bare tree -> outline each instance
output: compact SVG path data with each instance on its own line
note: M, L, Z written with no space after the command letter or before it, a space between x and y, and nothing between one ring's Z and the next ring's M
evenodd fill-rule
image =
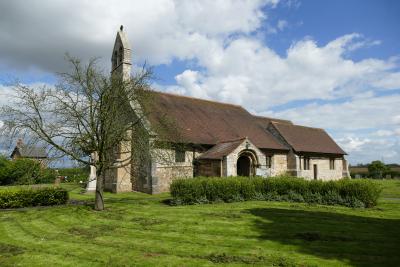
M18 83L14 85L15 93L12 103L2 108L1 114L5 129L14 136L27 134L46 143L56 151L59 157L67 156L85 165L92 165L96 167L97 181L95 199L95 210L104 210L103 190L104 186L104 175L109 170L126 166L132 163L131 144L144 144L148 145L149 133L145 131L132 131L145 123L145 115L141 107L152 100L148 84L152 72L145 68L129 79L123 79L115 75L111 76L102 72L98 67L95 59L84 65L77 58L66 57L71 66L71 71L59 75L61 81L53 88L46 87L34 88ZM116 153L126 153L122 160L116 160ZM128 149L117 151L121 144L127 144ZM90 160L89 155L96 152L96 160Z

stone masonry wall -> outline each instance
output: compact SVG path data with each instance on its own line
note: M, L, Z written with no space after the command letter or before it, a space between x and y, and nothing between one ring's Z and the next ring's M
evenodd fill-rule
M314 172L313 167L315 163L317 166L318 177L316 178L323 180L338 180L342 178L343 178L343 164L342 159L339 158L335 159L335 169L331 170L330 171L330 167L329 158L310 158L310 170L303 170L304 164L304 158L302 157L300 162L302 167L302 170L298 170L297 172L297 176L302 177L309 180L314 179Z
M272 156L271 175L272 176L282 175L286 173L287 169L287 154L283 154L275 154Z
M185 151L185 162L175 162L175 150L169 149L153 149L152 172L151 176L152 180L152 193L155 194L156 193L167 192L169 191L169 187L173 180L179 178L193 178L193 159L200 154L192 151Z

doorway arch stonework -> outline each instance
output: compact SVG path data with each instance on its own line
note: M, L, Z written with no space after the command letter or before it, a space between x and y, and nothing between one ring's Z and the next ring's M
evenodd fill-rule
M259 167L260 163L259 164L258 158L255 152L247 149L240 152L236 163L237 175L240 176L255 176L256 174L256 168Z
M222 172L223 176L238 176L238 159L242 156L248 157L252 164L251 169L251 175L257 175L257 169L266 169L266 159L265 154L258 149L249 139L243 137L243 141L230 153L224 157L222 164Z

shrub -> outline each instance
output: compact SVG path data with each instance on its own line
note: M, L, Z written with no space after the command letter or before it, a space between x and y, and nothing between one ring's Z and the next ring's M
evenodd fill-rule
M55 179L56 179L57 175L56 171L52 169L41 169L39 176L34 180L35 184L47 184L54 183Z
M0 209L12 208L16 208L36 206L46 206L66 204L68 200L68 193L65 189L59 188L43 188L39 189L23 189L16 191L9 191L5 190L0 192Z
M191 179L177 179L172 183L170 188L174 203L181 204L196 204L214 202L220 201L229 202L252 200L287 201L334 205L343 205L351 207L372 207L376 205L380 192L378 185L370 181L361 179L354 180L344 179L337 181L327 181L313 180L309 181L301 178L287 177L264 178L260 177L247 177L209 178L202 177Z
M12 182L12 184L35 184L35 180L40 176L41 168L40 163L37 161L26 159L20 158L22 159L17 159L9 162L9 169L8 174Z
M49 183L53 183L56 177L55 171L51 169L43 168L39 162L34 160L21 158L14 160L8 160L4 157L0 157L0 185L15 185L30 184Z
M10 162L6 157L2 156L0 156L0 185L7 185L12 183L12 180L9 174L9 168Z

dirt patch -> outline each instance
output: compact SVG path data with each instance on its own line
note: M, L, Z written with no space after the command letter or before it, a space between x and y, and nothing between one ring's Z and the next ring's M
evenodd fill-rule
M345 236L333 235L323 235L319 232L300 232L302 233L297 233L293 236L297 239L300 239L311 242L316 241L340 241L344 242L349 241L353 241L354 239L350 237Z
M150 227L156 225L162 224L168 222L168 221L164 219L153 218L137 217L136 217L131 220L131 221L140 225L144 227Z
M238 213L234 213L216 212L208 212L206 213L202 213L202 215L211 217L224 218L231 219L242 218L242 215Z
M9 244L0 243L0 255L9 256L13 256L17 255L22 254L25 252L25 249L21 247Z
M68 230L69 233L73 235L80 236L84 238L90 239L106 235L111 234L111 232L115 230L116 226L106 225L100 225L98 226L93 226L89 228L81 227L73 227Z
M205 258L214 263L238 263L251 264L263 262L266 260L263 256L244 256L228 255L224 253L220 254L214 254L214 253L205 257Z
M149 258L153 257L157 257L162 256L162 254L156 253L144 253L144 257Z

